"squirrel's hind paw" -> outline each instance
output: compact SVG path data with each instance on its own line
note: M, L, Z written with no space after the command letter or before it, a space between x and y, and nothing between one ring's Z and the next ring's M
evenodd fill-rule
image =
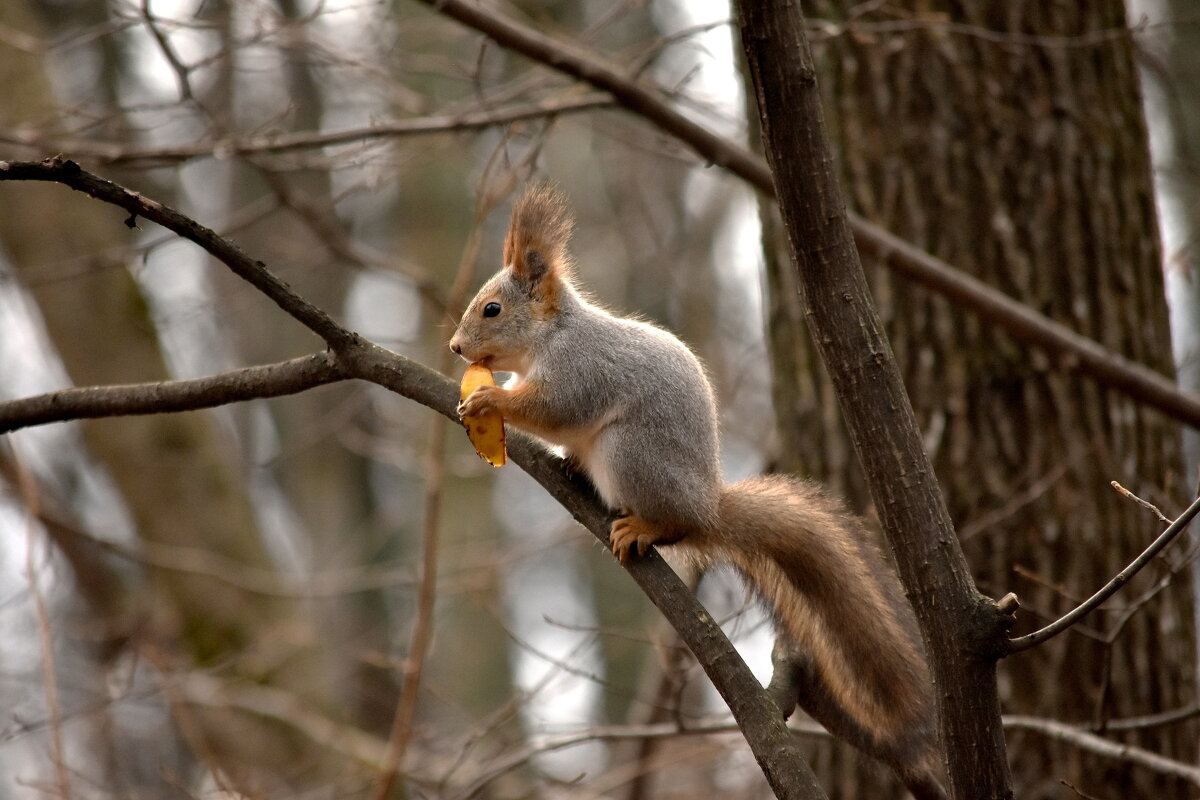
M650 546L656 543L674 541L677 537L672 537L659 525L637 516L623 516L614 521L610 529L610 542L612 550L622 564L628 563L632 559L646 554Z

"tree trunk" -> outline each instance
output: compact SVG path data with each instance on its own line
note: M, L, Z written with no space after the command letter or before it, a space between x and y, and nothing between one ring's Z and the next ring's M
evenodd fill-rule
M949 789L953 797L1002 800L1012 796L1000 725L995 664L1005 634L1003 616L974 586L920 435L894 357L869 293L836 176L809 46L802 32L804 20L797 6L784 0L762 4L743 0L736 5L741 36L758 103L764 145L788 237L801 302L831 382L906 591L913 603L935 682L942 743L946 746Z
M1087 3L935 2L913 12L858 13L841 0L815 0L809 5L818 75L848 203L870 220L1128 357L1169 373L1169 344L1142 109L1121 0ZM1014 590L1023 600L1018 633L1055 618L1121 568L1160 526L1145 510L1122 498L1107 485L1114 480L1170 511L1182 509L1179 437L1176 425L1010 341L935 297L868 263L868 273L949 507L979 586L995 596ZM1186 577L1177 575L1122 627L1123 612L1181 560L1169 557L1157 573L1141 579L1077 630L1000 665L1005 710L1102 725L1108 720L1180 707L1194 698L1192 637ZM1016 794L1021 797L1061 796L1060 778L1101 796L1187 796L1186 788L1113 761L1101 761L1028 733L1010 739ZM830 443L824 378L805 377L806 386L781 408L787 452L804 454L807 471L824 479L839 466L841 447ZM1121 735L1120 739L1189 762L1197 751L1195 722ZM799 343L786 360L805 365L813 360L805 338L779 336ZM838 477L857 503L868 503L860 476ZM783 308L778 320L797 319Z
M1200 80L1200 27L1186 22L1196 6L1189 0L1166 0L1160 3L1130 0L1130 16L1139 16L1142 10L1166 18L1166 27L1155 26L1152 33L1144 34L1138 43L1151 52L1141 63L1151 125L1157 134L1152 141L1165 253L1165 273L1171 312L1171 332L1179 385L1193 392L1200 392L1200 99L1194 89ZM1189 485L1200 486L1200 430L1184 429L1184 456ZM1193 602L1200 601L1200 570L1192 570ZM1200 528L1193 526L1191 531L1193 546L1200 546Z
M51 184L25 186L0 196L0 241L19 278L35 301L62 363L76 386L162 380L169 378L154 320L145 299L128 268L136 234L124 226L122 213ZM129 511L140 541L147 546L201 550L231 563L269 571L272 565L239 473L210 415L198 413L156 415L81 422L87 453L104 470ZM266 681L266 666L291 656L291 644L281 632L297 629L296 605L249 591L240 591L197 571L146 567L149 592L130 591L129 605L136 605L146 621L135 640L170 654L162 664L219 665L235 675ZM199 710L196 736L236 781L260 769L283 769L299 760L304 745L291 734L234 712ZM67 100L55 94L47 76L55 50L46 55L8 59L2 76L14 110L8 121L34 122ZM1 6L0 21L20 30L37 30L20 2ZM114 80L119 70L105 63L102 75ZM115 538L110 530L86 531L100 538ZM142 733L151 739L162 735L149 729ZM124 755L132 762L146 753Z

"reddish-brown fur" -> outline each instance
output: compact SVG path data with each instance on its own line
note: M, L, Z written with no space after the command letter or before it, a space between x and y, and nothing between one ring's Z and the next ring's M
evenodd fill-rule
M550 183L531 187L513 207L509 229L504 244L503 256L505 265L537 287L542 314L551 315L557 312L561 273L570 269L570 259L567 246L574 228L574 220L561 194Z
M740 571L772 610L780 629L782 647L777 645L772 693L787 707L797 703L831 731L892 766L918 800L944 799L932 725L931 678L915 634L915 622L898 583L865 531L850 514L813 485L779 475L745 480L726 488L721 498L719 524L712 530L685 530L635 517L621 517L613 523L610 535L613 551L623 563L652 544L678 543L678 550L703 568L724 563Z
M918 800L941 800L931 680L916 632L915 620L896 579L857 520L812 484L779 476L754 479L726 487L720 483L715 399L701 364L680 340L647 323L616 317L588 302L570 285L568 242L574 224L563 199L552 187L543 184L528 191L516 204L504 248L505 268L488 280L466 311L450 344L462 357L519 375L513 388L481 387L461 404L460 413L475 414L494 408L510 423L561 447L590 478L604 501L623 514L610 529L613 551L623 563L659 543L704 567L729 564L743 574L773 612L780 630L770 691L786 714L798 704L833 733L892 766Z

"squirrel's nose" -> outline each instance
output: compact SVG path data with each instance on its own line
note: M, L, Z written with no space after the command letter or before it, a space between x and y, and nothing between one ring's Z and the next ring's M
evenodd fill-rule
M461 356L462 351L461 349L461 345L455 341L451 341L449 346L452 351L456 354Z

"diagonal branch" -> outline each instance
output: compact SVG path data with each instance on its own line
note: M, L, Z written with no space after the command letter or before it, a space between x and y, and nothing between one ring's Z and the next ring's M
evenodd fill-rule
M1173 522L1134 560L1092 596L1064 616L1035 632L1009 640L1007 648L1010 653L1019 652L1038 645L1068 629L1118 591L1180 534L1200 511L1200 497L1197 497L1185 511Z
M333 352L249 370L305 373L305 363L323 357L328 362L325 368L309 363L322 383L351 377L370 381L416 401L457 422L458 386L435 370L380 347L335 323L327 314L292 292L289 287L227 240L176 211L82 170L78 165L59 157L39 163L0 161L0 180L34 180L59 182L154 221L197 243L274 300L281 308L327 339ZM654 552L624 567L690 648L728 706L778 798L810 800L824 796L785 725L779 710L713 619L661 557ZM530 436L511 435L508 448L511 459L536 480L607 548L609 528L614 518L583 479L568 477L560 461ZM112 405L129 413L151 413L158 410L151 401L154 391L177 397L197 396L197 381L183 381L167 384L118 387L128 392L124 405ZM0 420L11 407L54 403L49 398L0 404ZM240 371L202 380L210 385L234 383ZM276 389L287 383L278 375L257 385L261 391ZM28 412L26 423L13 419L5 430L36 423ZM99 402L88 405L77 399L79 406L104 415ZM255 394L246 389L237 399L248 399Z
M908 243L862 217L849 212L849 226L861 251L872 253L886 265L948 299L954 306L984 318L1021 342L1056 356L1061 366L1075 370L1191 426L1200 428L1200 396L1180 390L1170 379L1115 352L999 292L944 261ZM766 163L748 150L694 122L674 107L663 91L640 82L595 53L574 42L544 34L470 0L419 0L445 15L485 35L506 48L612 94L620 105L691 147L707 163L725 168L768 196L776 197L774 182Z
M253 399L293 394L346 378L329 353L321 352L279 363L244 368L197 379L134 384L72 388L7 402L0 403L0 434L35 425L78 419L174 412L202 409Z
M1162 412L1176 420L1200 428L1200 395L1182 390L1170 379L1101 345L1002 293L970 275L923 251L904 240L850 212L850 221L859 247L892 268L943 296L955 306L966 309L999 327L1017 340L1036 347L1058 358L1061 366L1075 370Z
M728 169L768 194L774 194L771 174L765 163L747 149L714 133L675 110L660 92L626 76L624 71L579 44L540 32L468 0L419 0L440 13L484 34L500 45L611 94L622 107L652 122L658 127L689 145L709 163Z
M655 550L644 557L623 566L690 648L731 711L773 789L781 799L823 797L796 743L790 737L777 708L708 612L699 603ZM456 420L457 387L434 370L364 341L338 355L342 364L353 376L377 383ZM532 438L518 433L508 437L508 455L562 505L607 548L612 517L582 478L568 477L560 461Z
M252 259L236 245L178 211L84 170L76 163L58 155L39 162L0 161L0 181L30 180L60 183L95 198L124 209L131 215L126 224L132 226L139 216L155 222L200 246L273 301L283 310L322 338L334 351L357 338L325 312L296 294L286 283L269 271L263 262Z

